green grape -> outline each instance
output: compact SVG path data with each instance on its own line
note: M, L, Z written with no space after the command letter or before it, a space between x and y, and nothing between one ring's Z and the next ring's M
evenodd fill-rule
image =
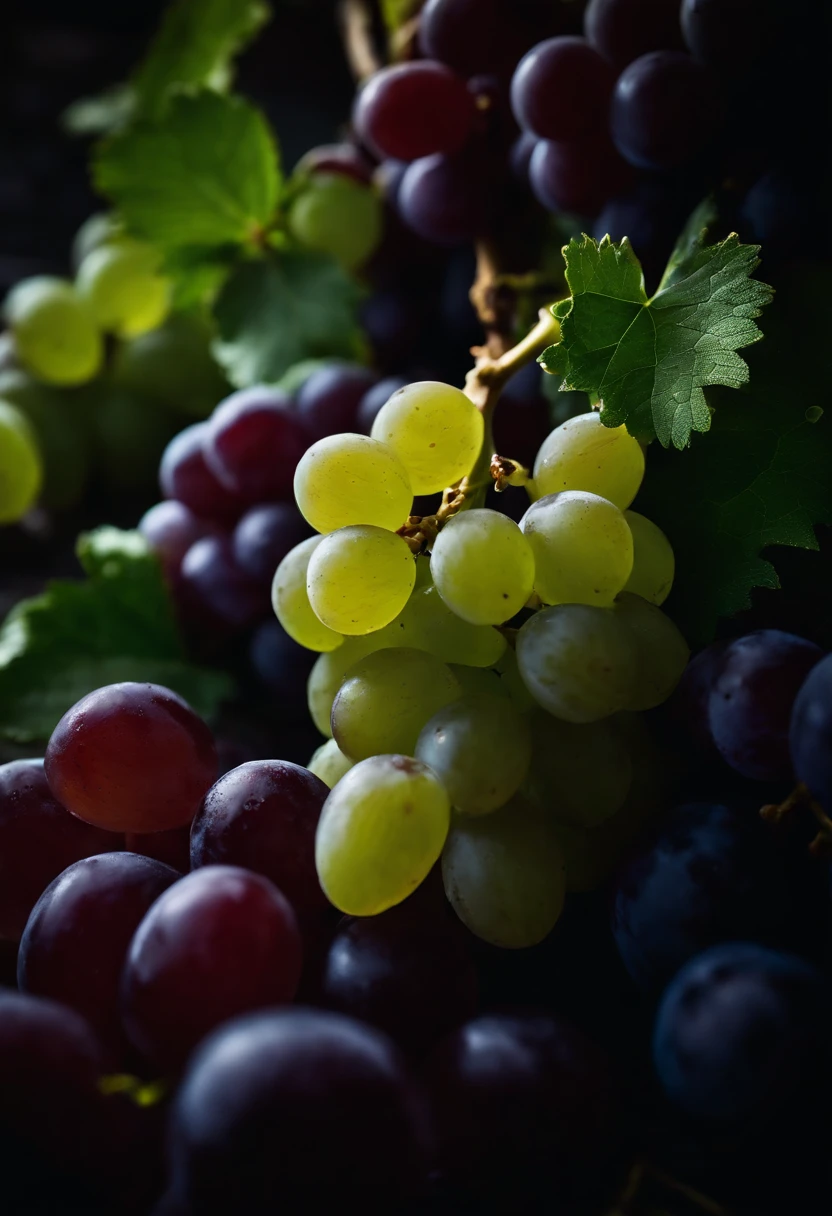
M367 634L380 629L395 619L405 606L412 592L415 576L414 558L405 541L395 533L373 525L343 527L325 536L312 552L307 571L307 591L313 613L331 629L346 636Z
M161 257L152 246L126 238L120 238L101 245L86 256L79 267L76 280L76 289L89 304L101 328L124 338L136 337L161 325L169 311L171 296L171 282L160 273Z
M445 661L476 667L491 667L499 660L507 645L505 637L491 626L473 625L456 615L443 600L434 585L419 591L415 590L401 616L402 627L411 631L415 640L407 643L430 651Z
M446 523L433 545L431 563L434 582L442 598L452 611L471 624L498 625L508 620L522 608L532 593L534 578L534 559L529 543L515 523L506 516L493 510L482 508L460 512Z
M505 948L526 948L541 942L553 929L563 908L566 876L562 850L553 827L518 795L496 813L480 817L455 817L442 857L442 874L446 894L456 913L471 932L492 945Z
M430 558L426 555L419 555L416 559L416 576L414 588L414 593L433 585L430 564Z
M681 678L690 656L690 649L678 628L657 606L628 591L620 595L613 610L632 637L636 660L636 675L627 706L622 708L638 711L654 708L667 700Z
M594 827L616 813L624 803L632 781L633 767L629 751L620 735L609 720L579 725L557 719L548 714L537 713L532 720L533 753L528 782L525 787L533 800L558 820L583 828Z
M321 439L308 449L297 466L294 481L295 498L302 514L318 532L327 533L350 525L369 524L395 531L403 525L412 510L412 492L406 469L391 448L367 436L352 434L339 434Z
M580 490L594 493L612 502L623 511L634 499L643 479L645 463L641 445L631 436L623 425L617 428L606 428L595 410L567 420L550 433L539 450L534 465L535 492L538 498L567 490Z
M288 228L293 237L306 248L332 256L350 270L362 265L377 248L383 232L383 203L374 190L341 175L315 174L295 199L288 212Z
M199 313L173 314L164 324L149 332L119 344L114 356L113 375L117 384L141 395L149 397L175 412L204 419L230 391L230 386L211 354L213 331L209 321Z
M455 664L449 664L450 668L459 682L464 696L496 696L508 699L509 693L503 681L496 670Z
M374 755L395 753L413 755L421 728L436 711L461 696L461 687L447 665L430 653L405 647L381 649L356 664L348 670L333 703L331 721L333 735L341 750L352 759L358 761Z
M306 768L332 789L353 766L353 762L343 755L334 739L330 739L317 748Z
M521 711L527 713L538 710L538 704L532 696L522 678L519 668L515 651L509 647L496 665L496 670L500 676L500 682L504 689L504 692Z
M22 364L37 378L49 384L70 386L85 383L96 375L102 366L104 354L103 339L92 309L68 281L48 276L39 276L22 281L9 293L4 308L5 316L12 330L17 353Z
M535 563L535 590L545 604L582 603L609 607L626 583L633 566L633 539L623 513L613 504L597 495L581 491L566 491L539 499L526 512L520 525L532 549Z
M312 609L307 592L307 574L310 557L323 539L319 536L308 538L293 548L280 563L273 578L271 594L273 610L282 627L296 642L310 650L322 652L332 651L341 646L344 640L342 636L321 622Z
M43 483L38 501L50 509L63 510L76 505L83 495L89 472L89 446L87 420L83 417L81 396L86 390L59 390L40 383L22 371L6 371L0 375L0 399L13 405L23 413L34 431L43 466Z
M369 758L355 765L340 781L324 803L317 829L315 852L319 881L330 902L341 911L356 916L375 915L401 902L417 888L439 858L448 833L450 818L450 805L446 791L434 773L418 761L401 755L385 755Z
M454 809L465 815L484 815L498 810L516 793L527 774L532 754L531 732L524 716L510 701L501 696L466 696L438 710L422 729L414 754L435 771L447 789Z
M123 225L117 217L110 213L99 212L92 215L81 225L73 240L71 254L72 267L76 272L87 256L95 250L123 235Z
M585 605L567 604L544 609L527 620L517 635L516 652L520 673L528 689L539 705L558 718L577 723L593 722L631 706L637 678L635 641L615 610Z
M675 559L672 547L666 536L653 522L642 515L630 510L624 513L632 534L634 555L632 572L624 588L627 592L631 592L656 605L661 605L670 593L675 575Z
M378 413L372 427L372 437L387 444L394 449L408 471L414 494L423 495L434 493L454 484L470 472L483 445L484 427L482 414L465 394L456 388L440 382L426 381L411 384L397 390Z
M37 499L42 480L42 467L40 454L34 433L23 413L5 400L0 400L0 524L15 523L33 507Z
M174 419L154 402L117 388L103 385L92 417L93 431L93 456L96 469L105 484L119 491L152 491L156 485L160 455L176 430Z

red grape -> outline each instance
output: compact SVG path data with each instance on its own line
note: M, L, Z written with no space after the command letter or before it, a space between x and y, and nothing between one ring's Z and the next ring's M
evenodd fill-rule
M345 176L366 185L371 185L373 174L373 164L362 151L353 144L346 142L313 147L301 158L294 170L295 174L310 175L314 173L324 173Z
M437 153L452 154L464 145L472 129L476 112L474 102L463 81L442 64L425 59L384 68L371 77L358 95L354 112L354 123L360 138L382 157L411 161Z
M174 499L161 502L150 508L139 521L138 529L159 558L168 582L175 583L178 578L182 561L189 548L197 541L213 530L212 525L199 518L185 504Z
M174 499L182 503L198 516L223 523L234 522L245 509L245 501L225 488L207 466L204 454L204 442L207 432L207 423L197 423L187 427L170 441L162 456L159 473L160 487L165 498Z
M209 469L228 491L251 503L291 499L294 470L306 447L306 440L288 398L276 389L256 387L235 392L217 407L207 425L204 444L204 456Z

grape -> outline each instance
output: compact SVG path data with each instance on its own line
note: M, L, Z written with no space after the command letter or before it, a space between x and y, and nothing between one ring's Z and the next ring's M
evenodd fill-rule
M318 532L326 533L354 524L369 524L394 531L402 526L410 513L412 492L406 469L392 449L367 436L352 434L339 434L319 440L308 449L298 465L294 481L295 496L302 514Z
M380 156L410 161L437 153L453 153L462 147L472 130L475 113L474 103L462 80L440 63L422 60L387 67L377 72L366 82L358 96L352 117L358 136Z
M288 398L277 389L254 387L234 393L217 407L206 426L203 443L204 458L209 469L225 488L235 495L253 503L290 498L295 469L305 449L306 441Z
M522 132L517 138L512 146L509 159L510 170L514 179L523 186L528 186L531 160L534 151L540 141L530 132Z
M42 482L38 497L39 504L54 510L64 510L76 505L83 496L89 473L89 444L85 429L78 425L77 409L87 403L75 394L41 384L21 370L10 370L0 373L0 404L5 415L5 404L13 406L23 415L34 436L37 459L42 466ZM9 491L4 487L33 478L35 470L29 437L15 425L15 436L0 441L0 448L10 456L17 450L19 458L14 460L12 468L0 478L4 488L1 493L8 498ZM9 434L4 425L2 431Z
M474 509L459 513L448 520L432 546L431 569L437 590L451 610L468 622L480 625L496 625L508 620L520 610L531 595L534 577L534 559L529 543L515 523L500 513L489 509Z
M177 871L178 877L190 870L190 823L181 827L156 833L128 833L125 837L125 846L128 852L138 854L143 857L161 862Z
M699 197L700 183L679 182L675 176L669 180L660 177L641 175L631 189L611 199L594 224L593 235L599 242L606 234L619 243L626 235L642 266L647 291L650 295L657 289L679 233Z
M214 1216L235 1211L250 1214L284 1211L306 1216L341 1206L372 1216L394 1212L423 1180L426 1135L422 1110L398 1053L384 1034L342 1015L311 1009L266 1011L233 1021L213 1034L195 1056L174 1102L171 1131L171 1161L194 1216Z
M297 196L289 209L287 223L289 232L303 247L334 257L348 270L353 270L365 263L379 245L382 234L383 213L381 201L374 190L347 177L329 173L316 172Z
M396 452L407 470L414 494L420 495L436 493L455 483L470 472L483 444L484 426L482 414L465 394L449 385L428 381L411 384L395 392L378 414L372 428L372 438L387 444Z
M733 641L725 650L708 699L708 721L712 738L723 758L745 777L757 780L789 779L792 770L789 748L789 722L801 687L812 669L824 657L820 648L805 639L777 630L758 630Z
M490 667L499 660L506 648L506 638L491 626L473 625L456 615L445 603L434 586L430 585L420 589L416 589L396 622L407 634L407 644L429 651L445 662L480 667Z
M342 528L324 537L312 552L307 570L307 592L313 612L329 628L346 635L366 634L382 628L393 620L405 606L413 589L415 577L415 560L405 541L394 533L381 528L367 525Z
M239 568L250 578L267 585L272 582L277 568L291 550L309 536L309 529L293 504L285 503L276 503L252 507L240 520L235 529L232 540L234 558Z
M114 831L146 832L170 829L190 821L216 774L217 759L216 748L208 727L177 694L158 685L125 682L110 685L91 692L65 713L53 731L46 753L45 772L54 796L80 820Z
M525 623L517 636L516 651L520 674L530 693L541 706L556 717L575 723L594 722L631 706L638 671L634 640L615 610L585 605L565 604L539 611Z
M794 701L790 721L789 746L795 774L828 813L832 812L832 656L827 656L815 664L803 683Z
M635 59L650 51L668 49L682 49L678 0L589 0L584 16L584 30L588 41L618 69L624 68Z
M184 504L175 500L166 500L151 507L140 519L138 527L151 549L157 554L169 583L177 583L181 565L185 555L191 546L210 532L210 526L200 519Z
M289 635L301 645L313 650L324 652L334 650L342 644L343 637L321 622L312 609L307 592L307 571L312 554L322 542L321 536L314 536L297 545L284 558L275 573L272 586L272 605L279 622Z
M485 196L489 187L486 173L479 159L471 154L460 154L452 157L438 154L417 159L407 169L402 178L397 197L397 206L402 218L409 228L426 241L440 245L455 246L471 240L478 236L485 222L487 211Z
M238 566L235 560L231 541L224 535L208 535L197 541L187 552L181 566L179 592L186 610L198 620L202 619L211 630L244 631L260 621L267 613L267 601L261 585L248 577Z
M627 709L639 711L654 708L666 701L679 682L690 657L690 651L684 638L673 622L656 606L629 592L622 592L613 611L630 634L635 652L636 674Z
M19 941L31 911L44 889L68 866L85 857L123 847L123 837L86 824L68 813L49 790L42 760L18 760L0 766L0 940Z
M467 77L491 70L500 63L500 35L503 31L500 21L499 0L428 0L420 14L419 43L426 56L446 64L455 71Z
M297 705L304 703L307 682L315 656L292 639L277 621L268 620L259 625L252 635L249 647L249 660L259 681L276 694L275 705L287 717L295 717Z
M123 235L123 224L113 213L98 212L89 216L79 228L72 242L71 260L75 272L89 254Z
M792 38L791 30L777 28L792 22L779 5L769 0L700 0L682 0L679 17L684 40L698 62L715 69L729 69L738 73L748 66L768 46L773 44L777 36Z
M633 764L625 743L610 721L602 721L579 725L539 713L534 715L531 726L533 743L531 768L525 791L558 822L564 821L578 828L592 829L617 813L623 806L633 780Z
M626 186L632 171L618 154L605 131L599 135L585 136L576 141L562 142L539 139L531 155L528 170L528 179L535 197L546 209L554 212L565 211L591 216L598 213L607 199Z
M425 328L426 302L409 289L392 286L377 290L361 304L359 313L360 323L372 351L373 361L381 370L390 371L408 359L419 344ZM405 378L394 377L397 388L408 382ZM354 428L369 433L369 428L358 422ZM396 390L391 389L387 396Z
M334 739L330 739L318 747L309 762L307 768L331 789L337 784L340 780L353 766L353 762L341 752Z
M12 330L16 351L22 363L33 375L49 384L70 386L87 382L97 374L103 362L103 340L91 308L68 282L47 275L22 280L9 294L4 305L4 315Z
M606 428L595 410L570 418L552 431L539 451L534 467L534 479L538 497L567 490L580 490L597 494L625 511L637 493L644 475L644 454L638 441L629 434L624 426L613 428Z
M362 433L370 434L375 420L380 410L398 389L406 387L408 383L406 378L399 376L390 376L378 382L365 393L361 400L356 417L356 427Z
M133 339L119 343L114 355L113 367L114 379L118 385L155 401L179 413L186 413L200 419L205 418L219 401L229 393L229 384L211 354L211 342L214 335L210 323L199 312L177 313L158 328Z
M642 515L630 510L624 516L629 526L633 541L633 568L625 587L626 591L636 594L654 605L661 605L670 593L675 575L675 559L672 547L664 533L651 521Z
M315 831L328 790L321 780L304 768L284 761L257 760L242 764L222 776L207 793L191 829L191 869L213 864L239 866L270 879L289 900L300 914L327 907L317 879L314 857Z
M316 837L316 863L320 882L330 901L340 910L356 916L374 915L401 902L421 883L440 856L448 831L450 819L449 797L436 776L426 765L402 755L386 755L369 758L355 765L335 786L324 805Z
M481 815L496 811L515 794L526 776L531 758L531 734L524 716L509 700L498 695L467 695L439 709L424 726L419 736L415 755L437 774L447 790L454 810L466 815Z
M309 150L295 166L294 174L300 176L309 176L315 174L334 174L346 177L365 185L371 185L373 173L373 164L358 147L348 142L334 144L317 146Z
M99 246L88 254L79 265L75 288L90 306L101 329L125 338L135 337L157 327L164 321L170 307L171 283L160 273L161 257L153 246L122 237Z
M208 426L203 423L196 423L187 427L171 440L162 455L159 471L160 488L165 498L178 500L200 517L224 523L235 521L247 509L245 501L225 488L206 465L204 454L204 444Z
M535 564L534 589L546 604L581 603L608 607L626 584L633 566L633 539L624 515L615 505L595 494L577 491L567 491L541 498L530 507L523 517L520 526L531 547Z
M725 1128L751 1120L755 1123L780 1117L784 1110L812 1109L815 1104L809 1095L824 1076L817 1063L825 1058L830 1005L826 979L809 962L753 944L740 942L716 946L691 960L672 980L660 1005L654 1030L653 1055L658 1077L668 1097L689 1114Z
M327 363L312 373L304 383L298 394L296 408L305 430L313 441L344 431L355 431L358 412L363 399L378 383L378 375L369 369L356 364L342 363Z
M4 400L0 399L0 524L16 522L34 506L42 484L43 472L41 456L33 430L22 412Z
M71 865L43 891L29 919L21 943L18 967L18 984L22 991L53 999L83 1015L118 1060L121 1053L120 986L122 969L134 932L154 901L181 876L171 867L130 852L114 852L80 860Z
M176 429L176 424L169 414L152 402L120 389L105 387L93 416L93 451L98 472L103 481L117 491L131 490L143 493L151 491L155 481L159 457Z
M234 866L212 864L183 877L158 898L142 921L132 941L124 969L122 988L124 1025L133 1044L156 1066L165 1070L178 1070L199 1041L220 1023L249 1010L291 1001L297 988L301 966L301 942L294 911L279 890L263 876Z
M458 916L472 933L495 946L516 949L535 945L549 934L559 919L565 899L565 866L556 835L546 820L532 809L517 795L511 802L492 814L455 818L442 857L442 873L446 894Z
M499 683L501 690L501 695L506 695L521 712L526 713L537 710L538 706L521 677L515 651L508 647L497 664L496 669L499 674Z
M663 170L674 168L694 158L714 135L719 117L719 108L713 85L704 70L687 55L679 51L661 50L643 55L626 67L616 82L610 109L610 127L613 140L618 150L627 161L640 168Z
M609 65L584 38L561 36L538 43L521 60L515 71L511 86L511 101L514 114L521 127L546 140L570 141L602 128L606 120L606 113L614 77Z
M309 712L316 727L323 735L331 737L331 711L335 696L347 671L353 664L372 652L375 647L369 640L374 635L366 635L362 637L350 637L335 651L321 654L313 667L309 678L307 690Z

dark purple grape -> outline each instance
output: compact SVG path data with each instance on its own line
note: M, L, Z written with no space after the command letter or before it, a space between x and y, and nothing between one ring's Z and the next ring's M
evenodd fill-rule
M405 377L397 376L391 376L380 381L366 393L360 404L356 420L356 429L361 433L370 434L373 424L378 413L393 394L401 388L406 387L409 382Z
M175 584L178 579L181 564L187 550L197 541L213 530L213 526L195 515L185 504L174 499L170 499L161 502L150 508L139 521L138 528L160 560L166 577L169 583Z
M312 441L337 433L354 431L356 415L362 398L378 381L378 374L368 368L355 364L334 362L326 365L313 372L304 383L297 397L296 412L308 437Z
M425 320L425 306L416 294L407 289L386 288L371 295L362 305L360 311L361 325L372 348L375 364L385 369L399 365L412 353L420 338ZM352 426L343 429L356 429Z
M684 49L680 26L679 0L589 0L584 16L584 31L589 42L617 69L621 69L640 56L653 50Z
M277 567L289 551L310 535L310 529L293 503L275 503L252 507L238 522L232 538L233 555L238 568L248 577L260 583L270 584Z
M422 60L386 67L374 74L364 85L357 98L353 116L355 127L361 140L381 157L412 161L438 153L451 154L462 148L472 130L475 114L474 102L463 81L441 63Z
M625 187L633 172L617 153L605 132L599 137L568 142L538 141L530 160L529 179L533 192L540 203L550 211L566 211L590 216L598 213L608 197Z
M719 754L716 749L710 729L708 710L710 696L721 670L728 642L720 641L713 643L694 656L688 664L676 689L667 703L668 719L674 731L677 742L684 748L696 752L703 758L716 758Z
M124 1024L133 1045L155 1066L167 1071L178 1070L199 1041L220 1023L247 1011L292 1001L299 981L302 957L301 940L294 912L282 893L264 877L237 867L213 864L183 877L160 896L143 919L131 943L123 974L122 997Z
M613 140L621 155L632 164L640 168L664 170L693 161L715 134L720 110L715 88L707 74L689 55L674 51L657 51L643 55L624 69L615 85L610 111L610 127Z
M584 38L564 36L541 42L526 54L517 67L511 84L511 101L515 117L523 129L532 132L541 139L567 141L600 131L605 127L608 104L614 80L610 66Z
M685 42L696 59L706 66L716 69L730 69L734 75L749 66L776 38L778 25L785 26L789 19L775 0L682 0L679 17ZM784 29L783 33L787 38L793 31Z
M632 188L612 198L605 206L593 226L593 235L597 241L608 235L617 242L627 236L643 268L649 294L657 288L679 234L687 218L696 205L701 192L699 184L641 175Z
M538 143L537 137L530 132L522 132L513 143L509 158L509 167L515 180L524 185L528 185L531 160L534 151Z
M383 197L394 210L398 210L398 200L402 181L408 166L408 162L392 158L386 158L379 166L374 175L374 183Z
M406 224L424 240L441 245L454 245L473 240L481 230L487 214L485 196L488 180L478 159L469 155L450 156L434 155L417 160L408 167L401 184L398 201L399 211Z
M33 907L46 887L68 866L83 858L123 847L124 837L83 822L67 811L50 790L42 760L20 760L0 766L0 939L15 943L19 941Z
M238 391L219 404L206 425L204 454L207 465L216 478L232 493L251 503L291 499L294 471L306 447L306 439L288 397L276 389L260 386Z
M177 1183L192 1216L225 1216L233 1210L253 1216L282 1211L298 1216L316 1216L334 1205L373 1216L395 1212L422 1184L426 1168L426 1132L420 1103L393 1044L380 1032L337 1014L308 1009L256 1013L220 1028L195 1054L174 1102L171 1129L171 1163Z
M348 177L365 185L371 185L373 174L373 164L363 152L353 144L345 142L314 147L307 152L296 165L294 173L304 175L323 173Z
M286 719L296 719L300 709L305 703L308 678L317 656L291 639L276 620L264 620L254 632L249 645L249 658L255 674L260 682L277 695L276 700L277 711Z
M180 876L190 870L190 823L181 827L159 832L143 833L128 833L125 838L125 846L128 851L159 862L174 869Z
M789 779L792 770L789 748L789 723L795 699L808 674L824 655L819 647L805 639L777 630L759 630L733 641L725 651L708 702L708 718L711 734L719 751L731 767L746 777L757 780Z
M30 916L21 943L18 967L18 984L23 991L63 1003L85 1017L118 1060L122 1043L120 1008L120 981L124 963L134 932L153 902L181 876L170 867L133 853L106 853L74 863L48 886Z
M500 35L504 32L501 23L500 0L428 0L420 14L419 43L425 55L447 65L462 76L469 77L491 71L500 65L502 56Z
M209 536L199 541L188 550L181 567L180 592L186 618L234 631L244 631L265 617L269 610L268 597L261 582L257 582L242 571L235 560L233 542L225 536Z
M805 173L805 165L799 162L791 165L779 165L766 172L751 185L742 204L741 215L748 227L741 230L741 237L764 246L767 257L784 258L798 256L803 234L820 225L823 202L817 179Z
M794 771L798 780L807 786L812 796L820 802L827 814L832 814L832 656L827 656L816 664L805 680L795 699L791 715L789 741Z
M162 456L159 473L161 491L165 498L178 500L200 517L221 523L234 522L245 509L245 501L229 491L218 481L205 462L203 446L207 432L207 423L197 423L187 427L170 441Z

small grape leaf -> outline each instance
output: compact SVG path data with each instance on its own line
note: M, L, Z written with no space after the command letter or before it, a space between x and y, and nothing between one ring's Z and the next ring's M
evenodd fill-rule
M324 356L354 358L360 354L361 335L355 315L360 290L333 259L315 253L286 250L278 260L272 258L241 263L230 277L213 306L220 334L214 348L216 358L236 387L277 382L297 362Z
M672 261L667 281L651 299L646 295L641 267L626 237L618 244L605 236L600 243L587 236L571 240L564 250L571 299L554 306L562 328L562 341L544 351L539 360L546 370L561 377L564 388L597 394L602 403L601 418L611 428L625 423L630 432L645 442L657 437L663 446L686 447L693 431L708 431L712 417L702 389L709 384L738 387L748 381L748 366L736 352L763 336L754 320L773 296L772 288L749 277L759 263L757 246L741 244L734 233L718 244L707 247L692 239L686 252Z
M78 539L78 557L88 577L85 581L54 580L43 594L15 605L0 629L0 736L19 743L45 742L63 713L91 690L114 681L133 680L160 683L181 694L200 713L210 718L231 691L231 681L224 673L195 667L186 660L160 565L139 533L103 527Z

